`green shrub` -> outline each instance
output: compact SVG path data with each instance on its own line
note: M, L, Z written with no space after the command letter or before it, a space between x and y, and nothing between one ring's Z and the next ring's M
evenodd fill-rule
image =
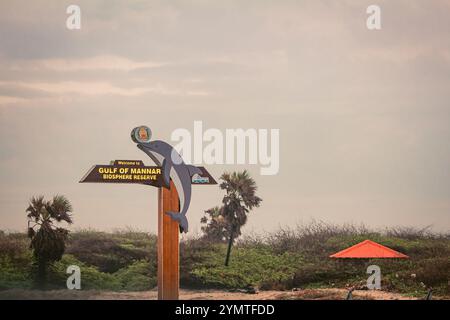
M114 274L115 278L119 281L123 290L132 291L138 291L149 290L153 288L157 285L157 274L156 270L157 266L156 260L152 263L146 260L141 260L135 262L129 266L120 270Z
M221 250L205 252L203 258L203 263L196 265L191 273L200 286L208 287L227 288L247 288L253 286L258 286L264 288L277 285L282 286L287 281L292 279L294 275L296 267L302 260L300 255L289 253L274 255L268 247L261 249L236 247L234 251L229 267L224 267L224 258L226 249L226 245L215 245Z
M88 231L78 233L75 233L71 238L67 253L76 257L81 261L89 265L96 266L102 272L113 273L129 265L138 260L155 258L152 255L156 255L156 248L150 249L151 244L156 244L155 238L144 233L121 233L109 234L100 232Z
M450 238L446 235L435 235L407 229L392 231L375 232L363 227L327 225L321 222L292 229L286 229L264 236L252 236L240 240L232 250L230 266L225 268L226 245L212 243L200 238L180 242L180 282L182 287L203 288L242 289L255 286L265 289L278 289L330 287L341 287L364 284L368 276L366 270L368 265L375 264L381 267L383 289L421 297L426 294L428 287L432 287L436 295L449 296L450 262ZM141 291L153 288L157 281L157 255L156 236L130 230L111 233L98 232L89 230L71 233L67 250L61 261L54 264L49 275L49 289L66 289L66 270L69 265L78 265L81 269L81 289ZM0 290L14 288L30 289L33 269L29 241L25 234L0 232ZM410 259L337 260L330 259L329 255L366 239L370 239L409 255Z
M24 289L28 289L32 287L32 280L30 277L31 267L18 266L10 257L6 256L0 256L0 290L10 289L17 288ZM30 260L31 263L31 257Z
M66 272L68 266L73 265L80 267L81 271L81 286L83 290L93 289L100 290L121 290L121 283L112 274L100 272L96 267L89 266L78 260L74 256L68 255L64 255L61 261L57 262L54 266L51 276L51 284L60 288L66 288L66 281L69 275Z

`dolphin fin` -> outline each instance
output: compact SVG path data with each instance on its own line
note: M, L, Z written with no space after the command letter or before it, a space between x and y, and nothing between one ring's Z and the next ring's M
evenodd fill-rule
M187 233L188 231L188 222L186 217L187 216L178 212L168 211L165 213L168 214L171 218L179 223L180 233L184 232Z
M199 176L202 172L202 170L195 166L191 165L186 165L187 168L189 172L189 174L191 177L196 174L199 174Z
M163 172L163 176L165 187L168 188L170 187L170 174L171 168L168 161L165 159L164 159L162 164Z

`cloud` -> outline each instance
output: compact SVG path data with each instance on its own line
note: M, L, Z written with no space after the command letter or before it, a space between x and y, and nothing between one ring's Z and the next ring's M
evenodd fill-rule
M114 86L107 82L88 82L65 81L61 82L53 82L55 83L47 82L0 82L0 85L13 85L28 89L42 91L52 94L57 94L59 95L75 93L77 94L92 95L113 94L129 96L134 96L143 94L149 92L166 93L168 91L162 87L146 88L123 88Z
M130 88L116 86L108 82L98 81L73 81L51 82L8 82L0 81L0 87L4 85L9 87L14 86L21 87L19 88L44 92L51 95L60 96L74 94L91 96L92 95L115 95L131 97L140 96L148 94L158 95L193 96L207 96L211 94L210 92L204 91L173 89L167 87L161 84L157 84L153 86L141 87L128 87ZM22 97L8 96L1 96L0 105L26 101L34 98L27 99Z
M85 71L105 70L118 71L131 71L143 68L156 68L165 66L168 63L145 61L134 61L123 57L112 55L101 55L87 58L65 59L58 58L48 59L41 59L22 61L15 61L9 64L10 69L15 71L30 70L38 71L41 70L48 70L62 72Z
M212 95L211 91L200 88L196 82L180 81L173 77L165 80L160 77L155 79L152 69L167 67L173 67L181 63L138 61L115 55L100 55L87 58L67 58L33 59L29 60L17 59L1 60L0 68L3 72L5 80L0 81L0 105L6 105L38 99L44 99L54 96L60 97L72 94L88 96L99 95L117 95L127 97L134 97L148 95L177 96L184 97L204 97ZM124 79L123 72L130 73ZM60 81L62 74L66 80ZM133 72L139 70L143 71L140 73Z
M437 222L448 229L449 162L450 38L447 0L421 1L417 0L379 1L382 11L382 30L373 32L366 29L368 0L316 1L238 1L208 2L126 1L79 1L82 11L82 30L70 31L65 28L66 3L46 0L38 3L20 0L0 0L0 131L4 139L0 139L2 162L0 193L8 195L11 205L0 202L0 222L11 212L22 212L28 196L36 192L69 192L79 211L79 226L116 227L130 222L117 205L122 198L124 207L137 198L134 192L120 191L120 199L110 195L115 186L108 189L75 185L78 177L90 164L110 160L117 156L141 156L129 142L129 128L148 123L163 140L175 127L190 128L193 120L202 120L212 128L280 128L282 141L280 175L269 179L256 176L265 203L257 212L263 219L249 220L250 225L272 228L274 211L290 213L277 215L278 224L289 224L305 214L340 222L355 218L378 224L407 221L412 224ZM199 214L222 196L213 189L199 191L190 214ZM238 168L211 166L216 174ZM90 213L99 202L103 205L94 218ZM22 220L14 218L7 226L22 226ZM147 219L148 209L139 216L140 207L136 207L136 217ZM54 171L56 162L61 166L57 175L47 176ZM20 167L35 171L31 177ZM63 168L72 168L71 176ZM62 130L73 134L61 135Z
M22 102L26 102L28 100L23 98L11 96L0 96L0 105L7 105L14 104Z

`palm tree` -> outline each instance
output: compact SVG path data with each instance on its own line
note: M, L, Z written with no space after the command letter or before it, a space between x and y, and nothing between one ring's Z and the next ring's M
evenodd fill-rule
M256 196L257 187L255 181L250 176L248 172L245 170L242 172L224 173L221 177L222 182L219 187L227 192L223 199L223 205L220 209L220 213L224 218L228 225L228 229L229 233L227 253L225 263L228 267L232 245L235 239L241 235L241 228L247 221L247 214L255 207L259 207L262 199Z
M226 242L229 238L229 225L221 214L221 208L216 206L205 211L205 215L201 218L200 222L205 225L200 227L204 234L204 238L210 241L215 242Z
M65 249L65 244L68 237L68 230L55 226L55 222L58 223L64 221L69 224L73 223L71 214L72 210L72 206L67 198L61 195L55 195L51 201L45 201L43 196L33 197L30 201L29 207L26 209L28 221L28 236L31 240L30 247L33 251L33 256L38 267L37 278L37 284L44 287L48 268L50 264L61 259Z

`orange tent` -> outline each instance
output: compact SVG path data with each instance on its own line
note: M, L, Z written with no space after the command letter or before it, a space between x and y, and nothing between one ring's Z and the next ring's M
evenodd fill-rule
M374 242L370 240L366 240L355 245L331 255L330 258L410 258L406 255L389 248Z

